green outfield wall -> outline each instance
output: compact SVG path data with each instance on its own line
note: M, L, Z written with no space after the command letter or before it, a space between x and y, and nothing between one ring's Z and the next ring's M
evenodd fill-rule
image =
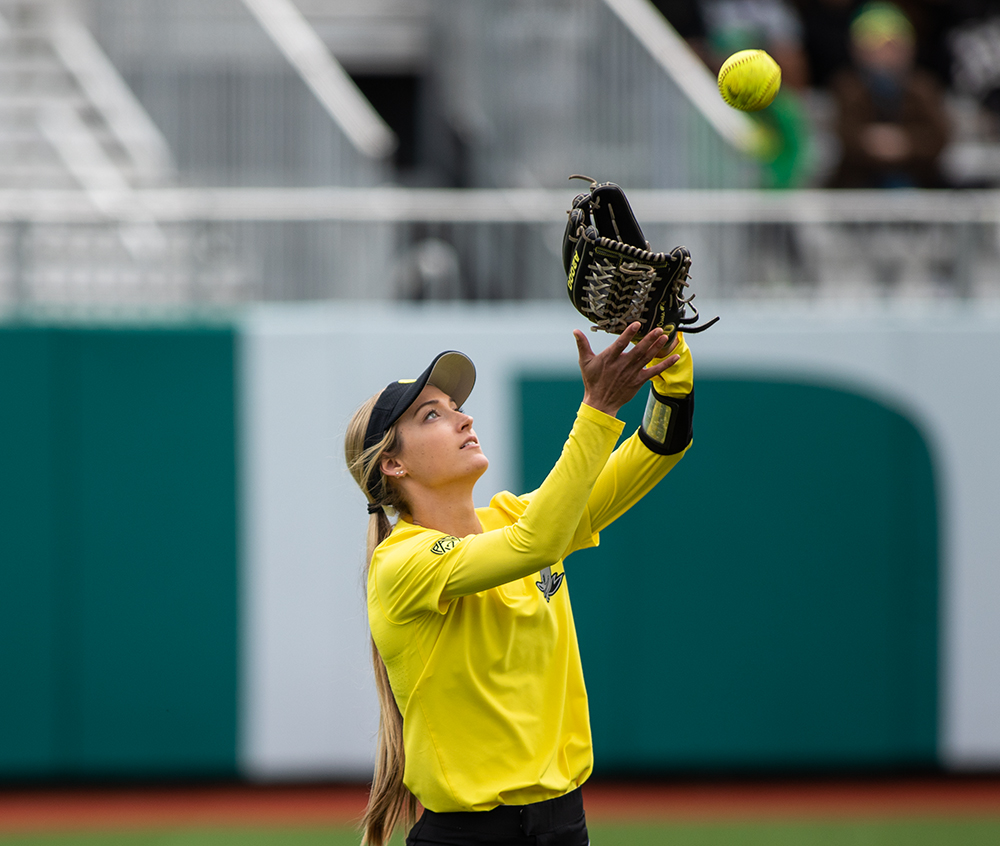
M237 670L237 500L233 330L174 327L161 329L0 327L0 515L0 679L0 778L59 778L233 775L236 769Z
M868 397L817 385L714 377L698 379L694 447L663 483L603 533L600 548L579 553L566 565L588 682L597 762L602 771L749 769L809 769L934 765L938 757L938 515L935 478L927 443L911 421ZM523 488L536 488L557 457L580 400L579 379L526 378L521 383ZM640 423L645 399L639 398L623 411L630 432Z
M573 336L576 312L558 303L513 307L266 307L235 315L230 323L0 324L0 781L144 778L363 779L371 776L377 718L361 578L367 517L363 497L343 468L342 437L352 410L389 380L416 375L443 348L464 350L477 363L477 386L466 405L491 466L475 490L478 506L498 491L534 488L556 459L582 395ZM597 774L879 771L931 766L984 770L1000 768L1000 615L1000 520L1000 453L994 445L1000 394L983 389L983 375L1000 370L1000 312L890 310L863 318L811 308L775 313L752 304L727 304L718 327L692 338L697 390L694 448L659 488L603 534L600 547L571 556L566 567L591 699ZM371 344L377 326L391 327L393 354ZM623 411L630 432L643 412L641 397Z

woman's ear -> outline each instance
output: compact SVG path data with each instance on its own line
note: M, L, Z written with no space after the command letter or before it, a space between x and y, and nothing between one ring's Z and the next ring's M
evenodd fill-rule
M394 477L401 475L403 468L401 463L394 457L383 455L380 461L380 469L386 476Z

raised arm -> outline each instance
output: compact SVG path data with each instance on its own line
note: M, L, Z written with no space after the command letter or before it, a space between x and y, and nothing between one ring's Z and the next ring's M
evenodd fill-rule
M633 397L644 383L677 361L676 355L651 364L666 343L661 330L655 330L631 349L627 348L639 325L634 323L603 352L595 356L583 332L575 332L585 392L577 419L559 459L515 525L443 542L432 555L399 537L399 545L406 544L406 555L393 555L393 537L386 542L386 548L373 565L375 587L386 616L397 621L425 610L443 611L451 600L527 576L555 562L564 554L580 522L593 486L607 463L623 425L615 417L620 407Z
M672 352L678 359L676 364L654 376L650 382L650 393L642 426L614 452L594 484L577 538L581 546L588 546L590 536L602 530L624 513L657 485L683 457L691 443L694 399L693 363L690 349L681 333ZM654 359L654 365L664 359Z

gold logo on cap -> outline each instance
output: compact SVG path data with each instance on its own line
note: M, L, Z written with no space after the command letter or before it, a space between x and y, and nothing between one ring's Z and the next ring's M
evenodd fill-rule
M416 382L416 379L400 379L402 380L398 380L398 384L411 384Z

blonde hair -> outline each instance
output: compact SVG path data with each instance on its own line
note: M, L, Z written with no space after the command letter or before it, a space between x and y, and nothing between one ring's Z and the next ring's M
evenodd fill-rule
M375 772L366 810L361 824L364 830L364 845L384 846L398 825L412 826L416 817L416 800L403 783L405 758L403 740L403 720L391 689L385 664L372 638L371 653L380 710L380 715ZM380 463L383 456L397 453L402 445L396 427L392 426L381 441L368 449L364 448L365 435L372 411L379 395L375 395L357 410L349 423L345 439L345 457L349 471L370 502L383 505L369 519L364 575L366 580L375 548L390 534L392 528L384 507L400 512L408 510L397 486L381 473ZM374 487L378 493L377 499L371 500L370 483L376 473L381 477Z

